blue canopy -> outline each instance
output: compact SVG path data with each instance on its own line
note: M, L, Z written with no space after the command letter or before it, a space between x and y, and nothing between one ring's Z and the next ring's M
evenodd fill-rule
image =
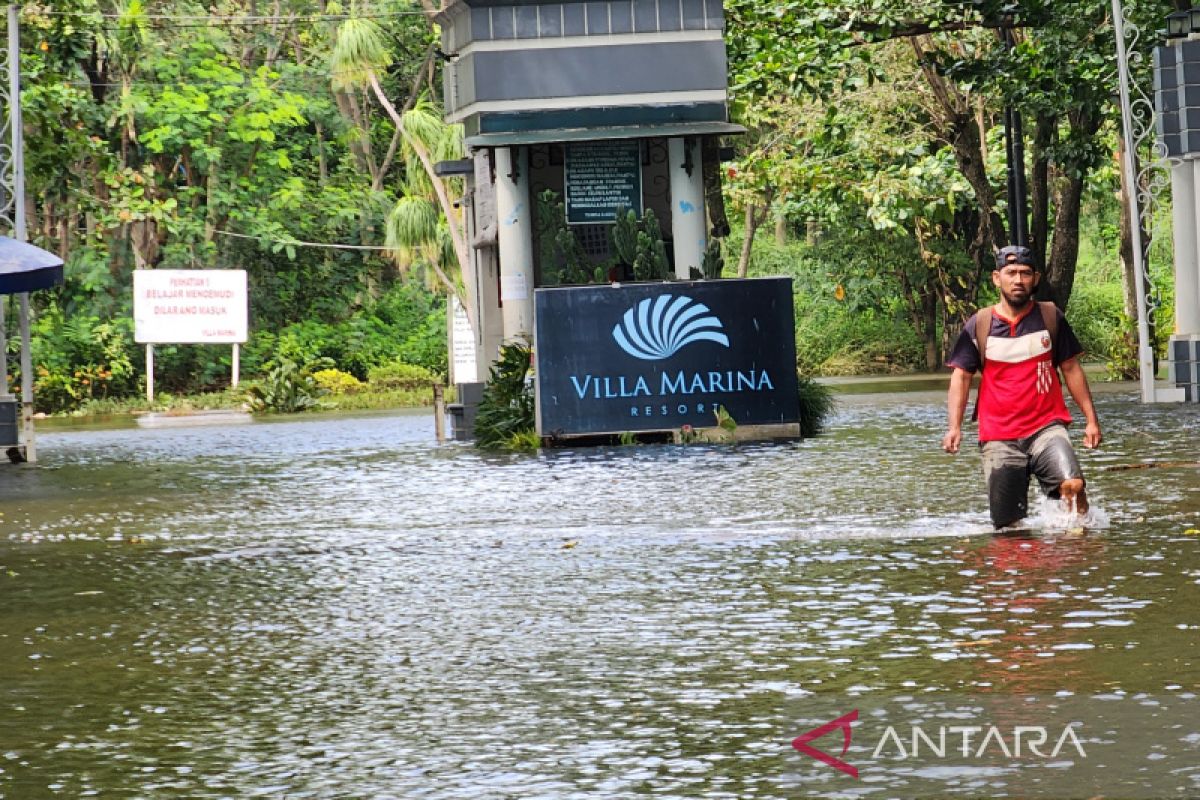
M0 294L15 294L49 288L63 282L63 260L53 254L38 247L7 237L0 236Z

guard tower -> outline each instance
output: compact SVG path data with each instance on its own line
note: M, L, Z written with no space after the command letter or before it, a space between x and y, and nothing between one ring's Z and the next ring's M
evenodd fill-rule
M539 432L546 436L680 429L690 424L712 425L715 400L674 393L652 407L642 402L661 387L682 387L672 356L689 341L708 376L725 357L720 389L735 387L737 369L728 352L736 308L750 296L742 293L718 314L720 286L745 281L689 281L719 277L705 254L710 238L728 233L720 191L720 137L745 131L729 122L723 0L452 0L441 14L446 120L463 125L471 164L461 165L468 174L468 224L473 247L472 274L465 276L475 338L477 375L454 375L457 384L483 381L503 341L532 340L537 358ZM635 339L646 333L654 346L618 348L612 316L639 304L656 331L628 332ZM638 218L653 258L631 258L629 212ZM791 325L790 282L777 303L779 331ZM780 363L790 362L793 404L795 383L793 346ZM603 350L611 351L608 362L583 362ZM603 414L582 408L589 400L607 407ZM755 384L763 384L761 362L755 361ZM626 370L600 379L597 370ZM769 412L771 422L794 416ZM706 379L685 386L713 388ZM696 333L700 321L712 328ZM786 351L777 337L770 345Z
M608 234L618 207L655 210L677 275L686 278L700 263L709 233L704 202L704 176L716 177L717 137L745 130L729 123L722 0L625 0L546 2L523 0L455 0L440 16L443 51L449 59L444 76L446 120L464 125L466 143L475 163L471 219L478 272L470 299L482 323L480 365L490 363L501 340L532 335L532 291L545 282L537 256L537 205L549 189L564 203L577 239L596 263L608 256Z

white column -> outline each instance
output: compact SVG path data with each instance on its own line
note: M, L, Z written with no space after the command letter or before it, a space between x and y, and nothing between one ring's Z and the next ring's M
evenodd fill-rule
M500 299L502 306L504 340L511 341L523 337L531 340L533 328L532 301L533 281L532 214L529 189L529 172L527 152L521 147L497 147L495 155L495 167L497 191L498 243L500 266Z
M1175 286L1175 333L1181 335L1200 334L1200 248L1198 244L1196 225L1200 223L1200 205L1197 201L1196 190L1200 185L1200 161L1191 161L1171 168Z
M232 346L232 357L231 382L232 388L237 388L240 380L240 344L235 342Z
M672 229L674 245L675 274L678 279L689 279L692 268L700 269L706 244L706 222L700 144L697 138L670 138L668 144Z

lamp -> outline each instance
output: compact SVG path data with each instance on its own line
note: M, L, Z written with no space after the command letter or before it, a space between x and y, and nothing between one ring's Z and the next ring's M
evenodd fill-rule
M1200 33L1200 7L1192 7L1187 13L1189 18L1188 31L1190 33Z
M1177 11L1170 14L1166 17L1167 25L1167 37L1172 39L1186 36L1189 32L1190 12Z

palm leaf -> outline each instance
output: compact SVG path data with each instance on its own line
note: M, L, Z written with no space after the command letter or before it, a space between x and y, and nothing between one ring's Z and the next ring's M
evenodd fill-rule
M368 84L371 74L386 69L393 61L382 30L373 20L358 18L351 18L344 21L339 28L331 59L332 81L335 88L344 89Z
M392 252L392 256L402 268L411 265L414 253L432 244L437 240L439 223L437 209L426 199L411 195L402 196L387 217L386 224L386 245Z

